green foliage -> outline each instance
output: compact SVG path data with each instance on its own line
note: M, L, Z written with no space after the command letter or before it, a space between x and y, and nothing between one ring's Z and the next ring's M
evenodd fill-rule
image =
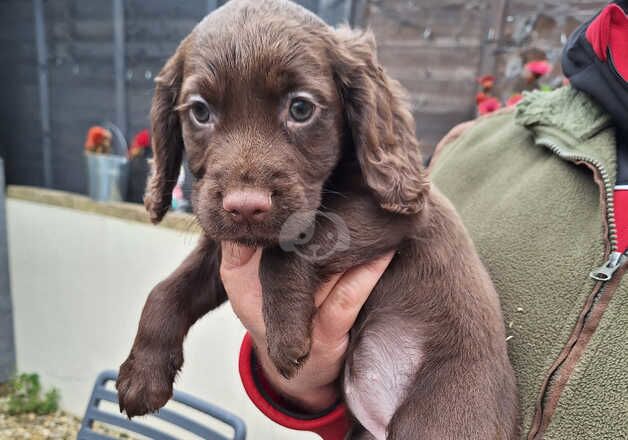
M42 391L38 374L21 374L13 378L9 383L9 393L7 405L7 412L12 415L27 413L35 413L40 415L47 414L57 411L58 408L59 394L58 390L52 389L47 392L41 397Z

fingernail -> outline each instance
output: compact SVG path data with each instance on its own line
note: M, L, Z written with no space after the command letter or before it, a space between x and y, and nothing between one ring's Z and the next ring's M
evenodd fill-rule
M240 267L246 264L251 258L255 252L254 248L247 247L230 241L225 241L221 243L222 249L222 266L228 269Z

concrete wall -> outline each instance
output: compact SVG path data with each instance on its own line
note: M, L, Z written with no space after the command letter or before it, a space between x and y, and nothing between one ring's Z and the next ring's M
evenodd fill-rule
M76 210L10 198L7 202L7 216L18 371L39 373L46 387L58 387L61 392L63 408L80 416L84 412L92 384L99 370L118 367L125 358L131 345L143 303L152 286L176 267L195 244L196 236L173 230ZM186 362L177 384L178 388L224 407L241 416L248 425L250 439L315 439L316 435L286 430L265 419L249 401L244 392L237 373L237 353L244 331L229 305L225 305L200 321L191 331L185 343Z

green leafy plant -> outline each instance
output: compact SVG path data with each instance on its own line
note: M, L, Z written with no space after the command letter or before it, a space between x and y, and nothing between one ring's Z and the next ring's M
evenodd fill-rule
M59 399L59 393L57 389L52 389L46 392L42 399L42 388L37 374L21 374L13 378L9 383L9 392L7 406L7 412L12 415L27 413L35 413L40 415L47 414L57 411Z

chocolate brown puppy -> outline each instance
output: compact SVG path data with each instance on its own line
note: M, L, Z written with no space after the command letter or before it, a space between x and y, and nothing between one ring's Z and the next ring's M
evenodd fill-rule
M388 76L378 62L371 33L331 28L304 9L288 1L233 0L204 19L184 40L158 76L151 112L155 170L144 200L153 222L159 222L167 211L184 152L194 176L193 206L203 233L198 246L174 273L154 288L145 305L131 353L121 367L117 384L121 408L130 417L158 410L171 397L173 380L183 364L182 343L194 321L227 300L219 275L220 241L229 240L263 248L260 270L269 355L279 372L289 378L296 374L310 351L310 330L315 309L313 294L329 277L394 249L396 255L370 296L353 328L342 383L346 401L357 422L352 438L403 439L515 439L517 431L517 396L515 378L508 359L498 296L460 220L450 203L430 183L421 163L413 120L399 84Z

